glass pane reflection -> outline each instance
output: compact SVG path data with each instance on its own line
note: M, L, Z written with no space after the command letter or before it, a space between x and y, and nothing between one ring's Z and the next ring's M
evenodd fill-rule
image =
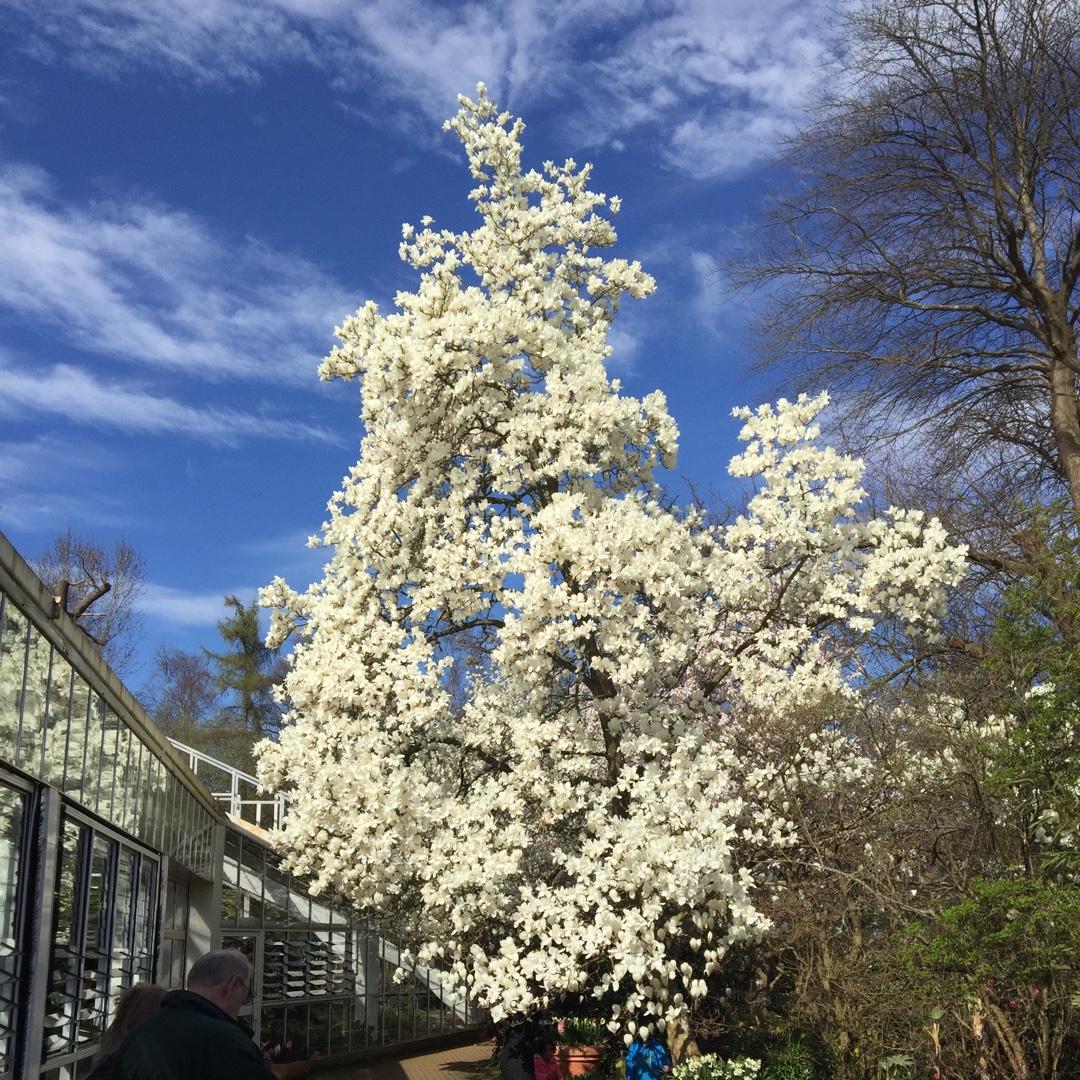
M22 913L19 908L26 811L26 794L0 784L0 1074L11 1074L14 1067L16 1011L18 1003L18 992L24 961L24 943L21 938Z
M0 756L10 761L15 761L15 745L18 740L18 721L19 705L23 692L23 677L26 671L26 638L30 624L8 599L0 597Z
M79 674L75 672L71 692L70 723L63 786L65 793L81 802L86 770L87 730L89 719L91 693L89 687Z
M0 757L10 761L14 761L18 738L23 681L25 673L27 636L30 624L5 597L0 608Z
M54 652L51 671L48 698L48 714L44 731L45 739L42 780L59 788L63 784L65 761L68 748L68 733L73 671L69 663L59 652Z
M19 767L34 776L40 775L41 763L42 735L46 716L52 647L51 642L31 626L26 659L26 666L21 705L20 728L15 762Z
M64 819L57 893L57 928L52 951L50 985L44 1035L45 1057L69 1054L98 1041L111 1016L118 995L134 982L152 980L155 954L155 910L159 865L154 859L86 823Z

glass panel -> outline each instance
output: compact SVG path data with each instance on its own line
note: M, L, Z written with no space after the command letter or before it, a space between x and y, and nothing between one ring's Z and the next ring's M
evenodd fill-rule
M260 1023L260 1041L262 1048L272 1062L278 1062L284 1060L287 1054L286 1047L285 1027L286 1021L286 1009L280 1005L261 1008Z
M285 979L287 952L287 938L284 931L268 931L264 937L264 949L262 983L262 996L264 1001L282 1000L285 996Z
M158 813L159 785L162 774L162 765L151 746L147 745L144 750L143 782L145 803L143 816L139 828L139 835L157 847L156 838Z
M80 1007L79 1043L96 1041L104 1030L107 1020L109 989L109 952L111 940L109 915L112 909L113 890L112 843L103 836L96 836L91 853L83 967L83 983Z
M223 885L221 907L221 922L223 927L236 926L238 911L238 888L240 877L240 839L231 829L226 829L225 836L222 875Z
M236 949L243 953L254 966L255 961L256 936L244 934L223 936L222 943L222 949Z
M163 765L157 757L152 755L148 780L146 824L145 829L141 834L147 842L157 848L161 848L161 824L163 816L162 808L164 779L165 774Z
M94 850L91 856L90 871L90 894L86 902L86 951L104 951L108 948L107 933L107 924L109 912L109 841L103 836L94 837Z
M308 942L303 937L293 936L285 942L285 998L299 998L307 996L310 988L308 984L309 964Z
M280 917L276 917L268 899L273 885L266 877L265 852L261 847L250 842L241 843L240 859L240 891L238 917L238 924L251 926L270 925L284 925L284 909L280 909ZM264 902L264 888L268 896Z
M129 789L132 772L131 752L133 739L130 731L122 719L118 718L117 729L116 761L113 800L113 809L114 819L126 832L133 832L131 817L132 794Z
M26 661L26 649L29 623L8 599L4 596L0 610L0 757L10 761L14 761L18 737L20 706Z
M100 777L97 813L108 821L117 823L116 812L114 806L116 783L119 762L118 755L118 735L122 722L110 708L102 701L101 716L103 735L100 763Z
M287 926L289 896L289 875L278 868L279 858L272 853L267 853L265 872L265 921L268 926Z
M186 932L189 907L189 889L185 883L170 880L167 885L165 919L165 930L182 936Z
M163 817L161 829L162 840L161 845L162 849L172 857L175 857L175 846L176 828L175 821L177 790L177 784L173 774L166 772L163 778L164 797L162 801L162 807Z
M124 776L124 813L125 829L134 836L140 835L142 812L143 744L135 732L127 729L122 737L128 744L127 763Z
M44 1052L50 1058L80 1052L99 1040L120 992L132 983L153 981L156 950L156 904L159 867L155 860L68 818L63 825L57 892L57 929L53 944L50 988L44 1029Z
M81 943L82 933L80 893L81 878L80 867L84 830L76 823L65 819L62 833L56 901L57 909L57 926L54 940L50 987L43 1033L43 1049L46 1056L55 1056L74 1048L78 1021L81 973Z
M91 691L87 738L86 764L83 782L82 801L83 805L92 810L97 811L101 785L102 753L104 734L105 703L97 694Z
M173 796L173 778L162 763L158 777L158 792L157 809L158 819L154 826L154 831L158 838L158 847L165 851L172 851L168 845L168 802Z
M331 917L332 925L336 927L348 927L350 920L351 910L343 896L339 892L336 886L330 895Z
M329 1003L330 1030L329 1055L336 1055L344 1054L350 1051L351 1015L351 1003L345 1001Z
M183 799L183 810L182 819L183 823L180 840L184 863L189 869L193 868L195 844L195 814L197 802L194 796L186 787L182 787Z
M181 815L182 825L179 842L183 864L191 870L193 866L196 800L189 790L179 784L182 797L182 811Z
M175 787L173 810L174 834L172 850L173 855L183 866L190 868L188 849L189 836L187 830L189 803L189 794L187 790L179 779L174 779Z
M348 951L349 935L336 933L329 936L328 979L329 983L328 992L333 995L351 994L353 990L353 981L350 976L349 949Z
M305 1005L294 1005L286 1008L264 1009L262 1013L262 1041L271 1062L283 1062L306 1059L309 1055L308 1048L308 1015L309 1007Z
M139 887L136 904L133 934L133 963L134 981L149 982L153 980L157 933L158 892L161 867L157 861L141 854L139 873Z
M118 852L115 897L113 916L111 961L110 966L110 992L114 999L134 981L132 936L138 884L138 854L125 847L121 847Z
M162 951L157 982L162 985L169 988L183 988L185 979L186 945L183 939L167 939L162 942Z
M20 884L23 871L22 862L26 795L5 785L0 787L0 1074L11 1074L14 1068L15 1034L19 985L23 967L23 943L19 934L22 921L19 905Z
M234 886L224 885L222 889L221 910L221 927L232 927L236 925L237 907L237 891Z
M198 838L197 847L193 869L201 876L205 878L211 878L215 872L212 858L214 821L209 812L200 806L197 811L197 827Z
M322 935L311 934L308 939L308 992L314 996L326 996L330 991L330 955L329 944Z
M331 905L332 895L329 887L318 896L310 898L311 908L311 925L329 928L332 922L332 912ZM305 882L302 878L300 882L301 887Z
M173 777L176 789L174 812L174 851L184 866L190 867L188 852L189 835L188 831L191 796L180 779Z
M331 1015L328 1003L323 1002L311 1005L309 1010L306 1052L306 1057L310 1057L317 1052L321 1056L325 1056L329 1053L330 1031L330 1021Z
M72 670L67 660L58 651L53 654L48 701L48 715L45 730L44 764L41 778L56 787L61 787L63 783L65 760L68 748L69 713L71 704Z
M21 717L16 764L33 776L39 776L41 771L42 738L46 717L52 648L51 642L40 633L36 627L31 626L25 678L21 706Z
M82 795L86 771L87 730L91 695L90 689L80 675L76 672L73 677L73 683L71 693L71 717L65 768L64 791L73 798L79 801L83 801Z
M174 828L173 850L184 866L189 866L187 851L188 836L187 834L188 814L190 803L190 796L186 788L178 778L174 777L175 791L173 816Z
M289 875L289 925L306 928L311 924L311 899L307 891L306 884L303 880Z
M134 767L132 803L132 831L134 835L142 835L145 824L146 814L146 795L148 784L149 765L151 760L151 753L144 743L133 734L133 760L138 764Z

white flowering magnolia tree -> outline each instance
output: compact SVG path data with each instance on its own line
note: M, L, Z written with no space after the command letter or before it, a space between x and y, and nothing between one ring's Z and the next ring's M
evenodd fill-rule
M276 609L273 635L299 635L286 685L290 719L276 743L262 744L262 782L292 792L281 841L292 868L343 888L357 904L421 910L427 959L440 958L455 983L501 1014L581 998L617 1022L625 1010L663 1014L705 991L726 950L768 928L753 899L755 860L791 839L794 824L752 793L764 780L746 772L723 731L731 701L780 708L844 688L846 653L832 631L865 632L883 612L931 632L947 586L963 569L937 523L905 511L859 523L860 465L817 444L821 398L743 412L746 449L731 468L758 485L743 517L716 532L663 506L653 473L675 461L677 431L660 393L629 399L606 372L608 330L624 297L645 297L654 283L638 264L606 257L618 202L587 190L590 169L571 162L523 172L520 122L499 114L482 90L448 125L461 139L477 183L471 197L482 220L471 233L404 226L401 256L420 272L416 292L400 293L389 316L368 303L344 323L321 375L360 380L365 433L360 458L332 499L322 542L333 552L322 581L300 594L278 579L263 596ZM468 679L453 677L468 655Z

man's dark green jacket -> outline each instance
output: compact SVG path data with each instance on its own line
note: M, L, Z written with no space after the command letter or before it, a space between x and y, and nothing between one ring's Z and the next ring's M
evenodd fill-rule
M273 1075L245 1025L231 1018L211 1001L191 991L176 990L165 994L159 1011L132 1029L117 1052L114 1074L115 1080L273 1080Z

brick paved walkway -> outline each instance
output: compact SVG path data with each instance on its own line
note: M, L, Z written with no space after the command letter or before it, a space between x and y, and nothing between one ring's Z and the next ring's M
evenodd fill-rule
M388 1058L365 1065L319 1071L312 1080L481 1080L491 1059L493 1043L490 1041L401 1059Z

